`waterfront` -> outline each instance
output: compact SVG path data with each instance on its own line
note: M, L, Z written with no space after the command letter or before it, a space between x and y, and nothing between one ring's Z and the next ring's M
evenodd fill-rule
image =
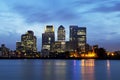
M120 68L119 70L120 65L120 61L118 60L96 60L92 59L80 60L52 60L46 59L48 60L32 59L21 59L13 60L15 59L9 60L11 59L7 59L5 60L0 60L0 79L3 80L119 80L120 78L119 73L120 75Z

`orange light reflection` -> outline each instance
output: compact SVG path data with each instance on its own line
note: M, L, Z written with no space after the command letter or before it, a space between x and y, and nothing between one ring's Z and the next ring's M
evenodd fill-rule
M94 80L95 79L94 74L94 68L95 64L94 63L94 59L91 59L87 60L81 60L81 68L82 80L88 80L89 79L90 80Z

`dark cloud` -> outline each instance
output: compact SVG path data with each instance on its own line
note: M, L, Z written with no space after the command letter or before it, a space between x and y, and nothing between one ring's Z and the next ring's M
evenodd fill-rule
M74 0L73 4L76 6L80 6L90 4L95 3L100 1L102 0Z
M77 19L78 17L77 13L74 12L74 10L68 8L64 9L66 8L59 10L56 12L55 11L54 17L57 17L55 18L62 21L63 20L64 21L73 19Z
M45 12L47 13L44 13L40 11L38 12L31 13L27 14L24 14L25 18L28 23L32 23L36 22L41 23L49 22L53 20L52 17L53 16L48 14L50 13Z
M107 13L119 11L120 13L120 2L119 3L115 3L113 6L108 6L105 4L104 4L92 9L93 10L87 12L98 12Z
M119 33L117 32L111 32L108 34L113 35L117 35Z
M66 21L72 20L78 18L78 16L74 9L71 9L73 8L67 6L59 8L60 7L48 6L44 6L46 5L42 6L36 5L34 8L34 5L24 5L20 4L22 5L18 4L20 5L16 4L18 5L13 6L13 10L21 15L25 18L26 22L30 23L34 22L33 23L35 22L44 23L55 21L61 22L62 20L63 22ZM59 5L57 6L61 6L63 5Z
M26 22L30 23L33 22L47 22L47 21L49 17L49 15L47 15L47 11L46 11L43 9L39 8L39 9L33 6L28 5L30 6L26 5L15 5L13 8L13 10L17 13L21 15L25 18Z
M107 36L108 35L114 36L115 35L119 35L119 33L117 32L112 32L108 31L110 32L103 32L101 33Z

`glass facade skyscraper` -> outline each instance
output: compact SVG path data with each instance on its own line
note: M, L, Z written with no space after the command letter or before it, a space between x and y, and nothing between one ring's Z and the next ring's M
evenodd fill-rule
M54 27L51 25L47 25L45 29L45 31L46 32L42 33L42 50L46 50L50 51L51 49L51 44L55 42L55 40Z
M77 42L78 50L82 52L86 52L86 27L78 27L77 34L77 38L78 44Z
M58 41L65 41L65 29L62 25L60 26L59 26L57 34L58 36Z
M73 26L70 26L70 47L71 45L70 51L75 51L82 52L86 52L86 27L79 27L75 25L71 25Z
M77 49L77 34L78 26L74 25L71 25L70 28L70 39L69 37L70 41L70 44L69 42L70 47L70 51L76 51Z

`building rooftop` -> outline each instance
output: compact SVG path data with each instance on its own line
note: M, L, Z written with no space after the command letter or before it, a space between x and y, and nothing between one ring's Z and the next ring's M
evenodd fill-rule
M61 24L58 29L65 29Z

